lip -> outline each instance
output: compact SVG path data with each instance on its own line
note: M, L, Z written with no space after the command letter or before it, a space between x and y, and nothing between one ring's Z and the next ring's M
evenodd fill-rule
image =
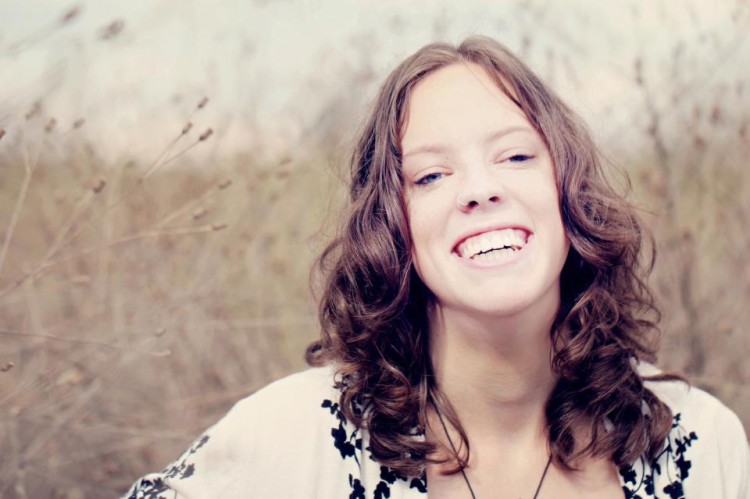
M524 226L520 225L504 225L494 225L468 231L460 236L455 242L452 247L451 253L458 256L458 248L466 239L486 233L496 231L510 229L523 231L526 235L526 240L528 244L529 238L534 234L531 230Z

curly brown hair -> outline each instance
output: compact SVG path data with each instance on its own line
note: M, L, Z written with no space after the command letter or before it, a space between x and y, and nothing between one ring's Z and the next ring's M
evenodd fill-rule
M321 339L309 345L306 357L311 366L334 362L341 394L340 405L347 419L370 433L370 453L383 464L411 477L421 474L427 461L439 461L437 446L414 436L425 429L427 404L433 404L459 432L462 452L450 456L455 472L468 462L469 443L456 415L434 381L429 353L428 309L432 296L412 267L412 245L402 183L400 141L411 91L422 78L443 67L458 63L474 63L483 67L507 96L516 103L545 142L555 166L563 222L571 247L560 277L561 305L550 334L553 348L552 369L559 378L546 404L547 435L553 460L569 469L580 456L606 457L620 467L643 455L655 459L670 428L672 411L649 390L636 370L638 360L653 360L659 314L645 280L654 263L653 244L643 245L646 233L629 203L610 186L602 171L600 154L580 119L530 69L499 43L486 37L470 37L457 47L442 43L427 45L400 64L384 82L351 158L350 204L339 236L323 251L317 268L325 278L319 313L322 327ZM577 442L582 422L591 440ZM651 256L641 260L642 245ZM663 374L649 379L674 379Z

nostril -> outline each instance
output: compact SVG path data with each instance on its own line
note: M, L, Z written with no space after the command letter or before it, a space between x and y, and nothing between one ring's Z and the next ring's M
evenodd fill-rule
M499 200L500 200L498 196L493 196L489 198L489 201L495 203L499 202Z

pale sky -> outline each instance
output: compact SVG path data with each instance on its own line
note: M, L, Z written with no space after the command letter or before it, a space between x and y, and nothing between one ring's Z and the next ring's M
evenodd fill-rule
M152 154L172 138L202 96L211 97L210 105L194 118L197 130L210 126L216 129L215 149L230 155L251 145L275 151L305 139L305 134L337 100L346 99L356 111L373 97L375 86L398 61L422 45L435 40L459 41L468 34L488 34L523 55L588 121L596 134L605 140L622 135L624 129L638 124L642 96L634 83L633 61L641 53L646 61L644 72L655 90L686 80L699 92L725 81L748 80L749 43L731 18L750 19L748 2L709 2L698 0L679 2L637 0L618 2L587 0L556 2L509 0L504 2L361 0L357 1L191 0L90 0L81 2L0 0L0 126L13 131L36 99L42 101L46 115L56 117L62 130L80 117L86 118L85 134L109 156ZM676 76L667 70L680 43L685 46L681 71L694 71L691 77ZM123 32L110 40L101 39L102 28L117 20L123 21ZM62 15L77 4L81 13L67 25L58 27ZM664 93L657 105L675 105Z

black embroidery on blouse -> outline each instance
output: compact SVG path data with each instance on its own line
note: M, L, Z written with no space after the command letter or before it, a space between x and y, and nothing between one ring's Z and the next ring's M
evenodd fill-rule
M162 479L158 478L151 480L144 478L137 482L131 490L128 499L167 499L165 495L160 495L164 492L168 491L169 487L165 485Z
M357 464L361 468L358 455L362 447L362 441L357 428L347 432L347 421L338 403L325 399L320 407L328 410L338 420L338 426L331 429L334 447L340 452L342 459L353 458ZM423 493L427 493L426 479L424 475L419 478L408 478L386 466L380 466L380 479L373 490L373 499L391 499L391 486L395 484L397 480L408 482L410 488L414 488ZM351 488L350 499L365 499L366 491L360 480L349 474L348 481ZM376 460L370 455L371 460Z
M169 486L164 483L163 479L166 478L186 479L194 475L196 469L194 463L190 462L190 457L209 440L209 435L203 435L197 440L174 463L163 470L158 478L151 479L144 477L134 485L129 494L127 499L168 499L163 493L171 490Z
M352 489L350 496L349 494L349 499L365 499L365 490L361 483L359 479L355 479L352 474L349 474L349 483Z
M427 489L426 476L424 475L419 478L413 478L410 484L410 488L416 488L420 493L427 494Z
M623 488L626 499L642 499L650 497L656 497L663 492L671 499L679 499L684 498L683 482L689 477L692 463L688 458L689 449L698 437L695 432L687 432L680 424L682 416L679 412L674 416L671 430L667 437L665 448L648 467L643 457L632 465L623 467L619 470L623 483ZM667 480L667 485L660 491L656 491L656 483Z
M338 427L331 428L331 434L334 440L334 445L341 455L342 459L350 458L354 458L355 462L359 465L359 460L355 450L361 449L361 439L359 436L359 430L355 428L351 433L347 432L345 424L347 422L339 406L339 404L326 399L322 403L321 407L328 409L330 413L336 417L338 421Z
M391 497L391 493L390 486L394 485L397 480L408 482L409 478L386 466L381 466L380 471L380 480L377 485L374 492L374 499L382 499ZM415 488L421 493L427 493L426 478L424 475L419 478L412 478L409 484L409 488Z
M339 426L331 428L331 435L333 438L334 447L338 450L343 460L350 458L354 459L359 468L360 464L357 451L361 449L362 441L359 435L359 431L356 427L350 432L347 431L346 420L340 408L339 403L326 399L322 402L321 407L328 410L331 415L335 416ZM366 499L365 494L366 491L360 480L349 473L348 482L352 492L349 495L349 499Z

